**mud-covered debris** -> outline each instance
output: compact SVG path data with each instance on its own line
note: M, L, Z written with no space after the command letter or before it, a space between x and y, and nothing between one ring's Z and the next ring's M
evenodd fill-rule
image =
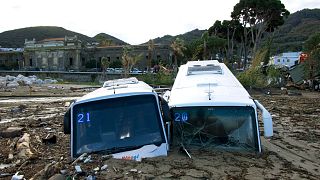
M289 92L288 90L288 95L291 96L300 96L303 94L301 92L295 91L290 90Z
M16 174L12 176L11 180L22 180L24 176L25 175L19 175L19 172L16 173Z
M10 112L13 114L20 113L24 110L19 107L15 107L10 110Z
M24 133L23 137L18 140L17 147L18 152L19 150L18 157L23 158L30 158L35 154L31 151L30 146L30 135L28 133Z
M69 107L71 103L69 102L65 102L64 106L67 107Z
M83 172L80 166L78 165L75 166L76 173L82 173Z
M61 168L61 163L59 163L53 162L48 164L44 167L45 168L35 174L31 179L37 180L38 179L48 179L56 174L58 174Z
M130 169L130 172L135 173L139 172L138 171L137 169Z
M14 158L12 153L9 153L8 158L10 160L12 160Z
M12 138L21 136L22 132L25 129L21 127L10 127L0 132L0 136L4 138Z
M1 173L0 175L0 179L1 178L12 176L12 174L8 173Z
M66 179L64 175L60 174L57 174L53 175L53 176L48 179L50 180L65 180Z
M42 143L47 144L53 144L57 143L57 139L56 135L53 135L49 134L44 138L42 138Z
M101 156L102 160L108 160L112 158L112 155L105 155Z
M74 161L71 165L72 165L76 164L79 160L82 161L87 154L88 153L84 153L75 160Z
M91 155L89 155L86 159L85 158L83 162L86 163L92 162Z
M86 177L86 180L96 180L96 177L95 176L89 175L90 176Z
M101 167L101 171L106 170L108 167L108 165L106 164Z
M68 171L66 169L62 169L61 171L60 169L60 173L63 175L66 175Z

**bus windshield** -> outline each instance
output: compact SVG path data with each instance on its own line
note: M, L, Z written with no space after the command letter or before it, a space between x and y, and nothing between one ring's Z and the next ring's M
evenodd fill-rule
M258 134L256 124L255 111L253 107L240 107L234 106L232 107L184 107L172 108L172 112L174 116L174 129L176 140L176 142L186 145L193 145L200 146L204 148L215 147L226 149L235 150L258 151Z
M74 105L73 110L73 155L78 156L86 152L94 152L114 149L113 153L120 152L116 150L124 151L127 146L128 150L133 147L137 147L149 144L159 145L166 142L165 139L156 98L154 95L134 95L136 96L131 96L107 99L78 104Z

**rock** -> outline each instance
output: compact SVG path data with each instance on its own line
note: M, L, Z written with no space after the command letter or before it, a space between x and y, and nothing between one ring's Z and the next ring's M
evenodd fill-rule
M25 129L21 127L10 127L5 130L1 132L0 131L0 136L4 138L12 138L17 137L21 135L23 130Z
M12 160L14 158L12 153L9 153L8 158L10 160Z
M64 175L60 174L57 174L53 175L53 176L48 179L50 180L65 180L66 177Z
M51 135L49 134L46 138L42 138L42 143L47 144L55 144L57 142L57 138L56 135Z
M58 174L60 169L61 169L61 165L60 163L56 163L52 162L52 163L46 165L45 168L35 174L31 179L37 180L38 179L48 179L56 174Z
M17 113L21 113L22 111L22 109L18 107L14 107L16 108L12 108L11 111L10 109L11 113L16 114Z
M19 84L15 81L11 82L10 81L7 85L8 88L15 88L19 86Z

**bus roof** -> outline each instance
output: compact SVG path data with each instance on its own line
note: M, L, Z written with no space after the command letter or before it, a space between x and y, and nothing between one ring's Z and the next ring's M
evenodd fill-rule
M102 87L92 92L87 94L76 101L77 104L92 101L108 98L112 98L119 97L134 95L141 94L155 94L153 91L152 87L151 87L147 84L141 81L139 81L135 78L128 78L124 79L119 79L106 81Z
M169 100L169 106L174 107L197 106L256 106L246 90L232 73L227 67L224 63L220 63L216 60L205 60L203 61L191 61L187 62L187 64L180 66L176 79L172 88Z

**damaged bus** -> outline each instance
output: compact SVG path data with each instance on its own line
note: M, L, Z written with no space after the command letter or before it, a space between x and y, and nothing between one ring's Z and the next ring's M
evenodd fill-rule
M65 115L64 124L64 132L71 135L71 156L75 158L84 153L96 153L111 154L114 158L140 161L142 158L160 156L167 156L168 144L165 127L165 123L163 114L166 113L168 118L169 109L168 104L153 91L152 87L143 82L139 81L135 78L129 78L127 79L122 79L106 81L102 87L86 95L72 103L68 111Z
M173 118L174 134L174 144L179 144L185 146L192 146L207 148L220 148L228 150L243 151L261 152L261 147L258 118L258 114L257 109L261 110L264 127L264 136L269 137L273 135L272 119L270 113L256 100L252 98L241 84L227 67L226 65L215 60L207 60L203 61L189 61L187 64L180 66L178 73L171 91L167 91L164 95L164 99L168 101Z

